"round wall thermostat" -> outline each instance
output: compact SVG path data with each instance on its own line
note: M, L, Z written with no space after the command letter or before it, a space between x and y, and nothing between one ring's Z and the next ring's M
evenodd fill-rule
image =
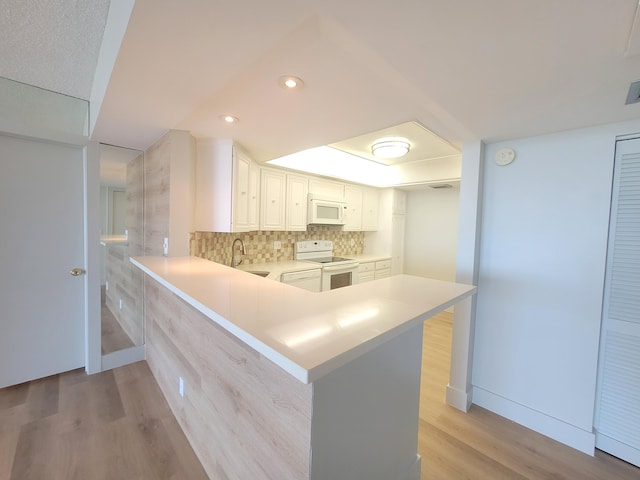
M510 148L503 148L496 153L495 158L495 162L497 165L504 166L510 164L515 158L515 151Z

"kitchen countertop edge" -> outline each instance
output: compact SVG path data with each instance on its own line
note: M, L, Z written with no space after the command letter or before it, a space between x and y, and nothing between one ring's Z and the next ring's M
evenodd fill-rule
M303 383L310 383L382 344L475 292L476 287L402 275L326 292L316 293L272 281L196 257L132 257L129 261L188 304ZM310 341L307 347L315 347L308 351L289 348L273 333L279 330L308 324L310 332L323 322L342 316L343 320L354 312L378 307L380 312L372 323L357 327L340 337L327 336L325 344ZM228 295L241 294L243 305L230 305L230 300L220 303L220 297L203 293L205 282L226 287ZM245 309L255 300L257 306L261 296L291 299L283 306L281 301L277 312L273 303L269 308L259 305L262 324L250 318L254 312ZM425 284L446 289L448 293L434 303L425 302L422 292ZM300 337L305 335L305 330L293 331ZM308 314L302 309L301 305L308 309Z

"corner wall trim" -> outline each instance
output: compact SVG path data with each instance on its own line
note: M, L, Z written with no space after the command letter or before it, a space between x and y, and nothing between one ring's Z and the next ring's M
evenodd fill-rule
M472 403L472 390L468 392L459 389L454 387L449 384L446 389L446 402L447 404L464 412L468 412L469 409Z

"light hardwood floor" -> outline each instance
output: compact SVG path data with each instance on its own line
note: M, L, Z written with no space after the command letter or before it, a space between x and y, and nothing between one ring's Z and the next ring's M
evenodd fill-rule
M506 419L474 405L466 414L445 404L445 388L448 381L450 358L452 315L445 312L425 322L419 433L419 452L422 457L422 480L446 480L457 479L484 480L516 479L547 480L640 480L640 469L599 451L591 457L518 425Z
M79 370L0 390L0 480L199 480L207 477L172 414L145 362L141 362L89 377ZM466 415L444 404L445 387L448 377L451 336L451 315L441 314L425 323L422 390L419 431L419 450L422 457L422 480L498 480L503 479L640 480L640 470L600 451L594 458L576 451L475 406Z
M207 477L171 412L145 362L138 363L90 376L81 369L0 390L0 480L144 480L168 479L172 480L203 479Z

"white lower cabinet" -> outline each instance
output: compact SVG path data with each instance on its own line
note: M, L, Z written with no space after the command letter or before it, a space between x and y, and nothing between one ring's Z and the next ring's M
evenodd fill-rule
M391 259L387 260L379 261L375 262L375 269L374 278L377 279L383 278L391 276Z
M359 263L358 276L358 282L361 283L391 276L391 259L384 259L384 260L365 262Z

